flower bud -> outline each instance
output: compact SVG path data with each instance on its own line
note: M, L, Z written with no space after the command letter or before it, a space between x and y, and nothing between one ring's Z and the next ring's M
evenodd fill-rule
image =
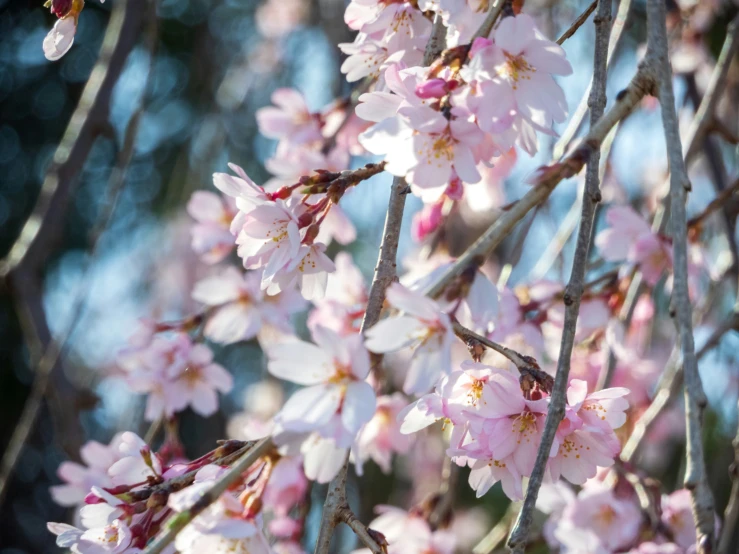
M415 90L416 95L420 98L426 99L433 98L440 98L446 95L448 91L447 88L447 84L445 80L440 78L434 78L418 84Z
M51 0L51 13L55 15L60 19L68 15L73 5L73 0Z

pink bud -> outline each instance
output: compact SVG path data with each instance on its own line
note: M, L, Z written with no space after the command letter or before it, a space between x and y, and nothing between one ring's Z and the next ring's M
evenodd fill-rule
M416 95L420 98L426 99L433 98L441 98L447 94L447 84L445 80L438 78L434 78L418 84L415 90Z
M481 50L493 44L493 43L490 39L482 37L478 37L480 38L475 39L472 44L469 53L469 57L472 58Z
M422 210L414 215L412 223L412 235L415 241L419 242L439 227L443 219L442 213L443 201L438 203L424 206Z
M84 499L84 503L87 504L95 504L104 503L105 501L93 492L88 492Z
M60 19L64 17L69 13L71 9L73 4L73 0L52 0L51 7L51 13L55 15Z
M459 200L462 198L464 191L463 182L455 175L451 180L445 192L446 196L452 200Z

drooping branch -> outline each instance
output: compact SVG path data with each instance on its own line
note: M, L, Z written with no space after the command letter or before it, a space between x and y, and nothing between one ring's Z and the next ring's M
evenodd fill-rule
M588 158L580 226L578 233L571 275L564 295L565 313L560 351L555 378L544 428L535 463L528 485L523 505L511 534L508 544L514 553L524 553L536 503L557 428L564 417L571 355L573 349L580 304L583 294L596 206L601 200L599 176L600 149L598 144ZM596 32L593 85L588 103L591 114L590 122L591 128L595 127L604 112L606 101L607 54L611 23L611 0L600 1L595 19Z
M659 96L670 171L670 197L672 220L674 282L672 300L682 353L686 409L687 463L684 484L691 492L693 512L697 534L697 546L699 554L707 554L713 551L714 539L714 502L707 480L703 447L701 419L706 400L698 370L692 326L692 310L689 294L688 272L686 198L691 186L684 161L672 83L672 72L669 60L664 1L650 0L648 4L648 31L654 54L658 62Z

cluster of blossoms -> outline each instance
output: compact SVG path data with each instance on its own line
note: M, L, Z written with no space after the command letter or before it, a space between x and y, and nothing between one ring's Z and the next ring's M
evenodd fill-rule
M696 533L691 510L690 492L685 488L657 498L660 519L657 530L645 529L645 517L633 486L621 478L614 487L606 486L601 479L588 480L577 494L563 482L542 485L536 507L549 516L544 527L544 535L549 546L563 552L587 552L597 554L608 554L614 552L628 552L632 554L685 554L695 551Z
M459 327L548 363L558 357L566 309L562 284L543 279L513 288L498 286L479 268L471 266L435 300L422 292L454 263L447 255L423 261L386 289L385 318L360 334L369 294L367 283L348 252L327 257L327 244L354 242L357 232L338 204L349 188L383 170L404 179L425 205L414 220L413 234L419 242L434 234L456 203L509 174L520 149L534 156L538 147L537 132L554 135L553 126L566 118L566 98L554 78L573 71L560 46L544 37L528 14L507 15L486 37L474 37L491 4L483 0L351 0L345 22L358 33L354 43L339 45L349 56L341 68L349 81L371 78L353 114L348 100L313 113L300 92L280 88L256 115L261 134L278 142L266 165L275 177L260 187L237 165L212 177L219 192L197 191L186 208L193 218L192 249L213 272L196 282L190 294L203 310L177 323L145 322L116 359L120 374L132 391L147 394L146 420L172 419L187 407L205 417L218 411L218 394L232 391L233 377L215 361L205 340L224 345L257 339L267 356L270 376L302 386L283 402L283 390L272 380L253 386L243 414L233 419L228 432L248 441L270 436L273 444L235 483L191 520L165 552L187 554L240 552L301 554L310 482L329 483L349 459L360 476L370 459L389 474L396 454L407 454L424 429L442 421L447 457L469 471L469 484L480 498L498 481L511 500L523 499L523 480L531 475L551 402L551 377L533 361L529 373L476 343L457 339ZM644 535L644 517L633 490L605 484L603 468L611 468L622 447L616 432L627 421L628 395L647 401L648 380L633 379L637 392L619 386L590 393L611 347L621 363L615 382L640 364L637 342L654 306L638 306L630 335L613 324L613 313L622 303L626 271L583 294L575 337L572 378L567 389L565 417L558 425L546 468L547 482L538 508L551 514L544 531L547 542L562 552L684 552L695 543L694 528L688 525L684 490L662 499L662 527ZM79 507L81 527L49 523L59 545L79 554L139 553L171 518L182 517L213 488L244 444L230 441L192 462L181 458L182 451L166 443L157 453L133 433L122 433L107 446L90 442L81 453L86 466L65 462L58 471L64 483L51 491L61 505ZM605 216L609 227L595 238L604 261L633 263L652 287L672 268L671 245L629 207L612 207ZM461 546L447 524L432 520L429 509L383 507L370 527L387 541L387 554L451 554ZM48 58L56 59L70 48L82 0L53 0L51 11L61 18L43 45ZM429 67L420 67L435 14L446 24L448 50ZM291 318L313 304L307 323L313 342L298 339ZM382 162L349 172L351 155L382 155ZM228 265L235 246L243 268ZM582 487L577 494L559 478ZM393 370L382 376L380 363Z
M538 386L524 394L518 380L508 372L468 360L462 363L461 369L443 378L432 393L424 396L403 411L401 433L415 433L442 419L452 426L448 453L457 464L471 467L469 482L479 497L484 494L499 480L506 495L515 500L522 499L522 478L531 475L549 404L548 395ZM594 477L599 467L609 467L620 450L620 444L613 430L625 423L628 404L624 397L630 391L622 388L607 389L589 394L583 381L573 380L568 388L566 414L557 431L547 468L551 478L556 481L561 476L575 484L583 484L588 479Z
M376 123L358 137L360 142L370 153L384 156L389 173L406 178L414 193L430 204L446 194L452 198L459 195L462 185L479 183L482 178L478 165L491 165L494 158L506 153L515 144L533 155L537 149L536 131L551 133L552 123L563 121L566 115L566 105L563 92L554 80L552 75L568 75L572 70L561 48L541 35L528 15L503 18L491 39L477 38L470 49L461 48L457 64L438 65L429 69L397 63L390 64L384 72L384 81L387 91L377 90L361 95L357 113L362 118ZM468 54L470 63L461 66Z

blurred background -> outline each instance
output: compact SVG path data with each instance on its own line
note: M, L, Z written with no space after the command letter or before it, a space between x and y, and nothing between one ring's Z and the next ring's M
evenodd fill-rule
M343 57L336 44L354 39L343 21L345 0L159 0L154 10L140 0L142 26L110 99L110 126L102 131L75 177L68 204L49 206L61 221L53 236L55 241L39 270L39 299L52 336L66 339L61 376L54 378L0 507L0 554L56 552L46 521L67 521L71 514L53 503L47 488L59 482L55 474L60 461L75 457L84 440L94 439L107 443L117 430L130 429L144 435L143 401L109 378L114 357L134 330L138 318L177 319L192 314L191 285L209 271L190 250L190 219L184 208L193 190L212 190L211 175L231 162L241 165L258 184L270 178L263 164L273 152L274 143L258 134L254 115L278 86L300 89L314 111L352 92L339 70ZM39 0L0 0L0 256L6 256L32 210L53 156L93 68L116 0L90 0L81 15L74 46L59 62L48 62L40 45L55 19ZM665 176L664 144L656 101L626 121L614 145L605 187L606 200L652 202ZM720 510L728 497L728 467L733 457L729 439L735 434L739 336L729 334L701 368L712 408L706 414L709 470ZM688 124L709 75L736 5L716 0L680 6L690 14L682 49L673 55L681 113ZM34 347L25 340L14 289L0 288L0 446L7 444L34 382ZM258 345L249 343L218 350L218 359L235 377L236 385L219 414L205 420L186 412L179 425L188 456L199 456L224 437L228 417L242 409L247 386L264 378L265 366ZM502 258L521 250L508 284L523 283L575 199L579 180L575 178L559 186L548 206L526 221L497 254ZM348 247L367 276L374 266L389 189L388 176L377 176L341 201L358 229L358 240ZM411 466L422 459L440 460L435 454L417 453L389 477L370 462L364 481L350 484L364 507L386 502L409 505L410 474L424 469L434 487L440 468ZM625 85L635 69L644 35L644 2L634 1L623 39L608 79L609 100ZM564 45L575 73L561 82L573 110L592 76L593 25L588 23ZM558 37L590 2L528 0L525 6L549 38ZM477 503L467 486L460 486L460 503L478 507L458 519L480 536L504 513L508 500L496 489ZM131 160L112 215L102 231L93 228L111 206L111 184L118 177L112 170L132 116L141 117ZM496 183L508 203L526 192L525 177L551 157L552 139L541 137L539 157L530 160L524 153L506 183ZM457 254L491 221L495 210L463 213L445 233L450 251ZM674 488L682 468L681 418L668 421L677 428L668 450L651 454L667 488ZM713 196L711 167L702 160L693 166L689 214L700 211ZM734 66L721 111L736 133L739 79ZM306 542L311 544L325 491L315 486ZM546 276L555 279L567 278L571 262L571 243ZM722 145L727 175L736 175L737 149ZM734 300L728 293L715 302L714 322L730 311ZM417 249L406 232L401 245L401 258ZM405 211L408 221L421 205L414 197ZM90 256L90 233L97 238L96 254ZM697 328L698 342L708 331ZM711 248L726 248L718 239ZM352 537L344 537L347 552Z

